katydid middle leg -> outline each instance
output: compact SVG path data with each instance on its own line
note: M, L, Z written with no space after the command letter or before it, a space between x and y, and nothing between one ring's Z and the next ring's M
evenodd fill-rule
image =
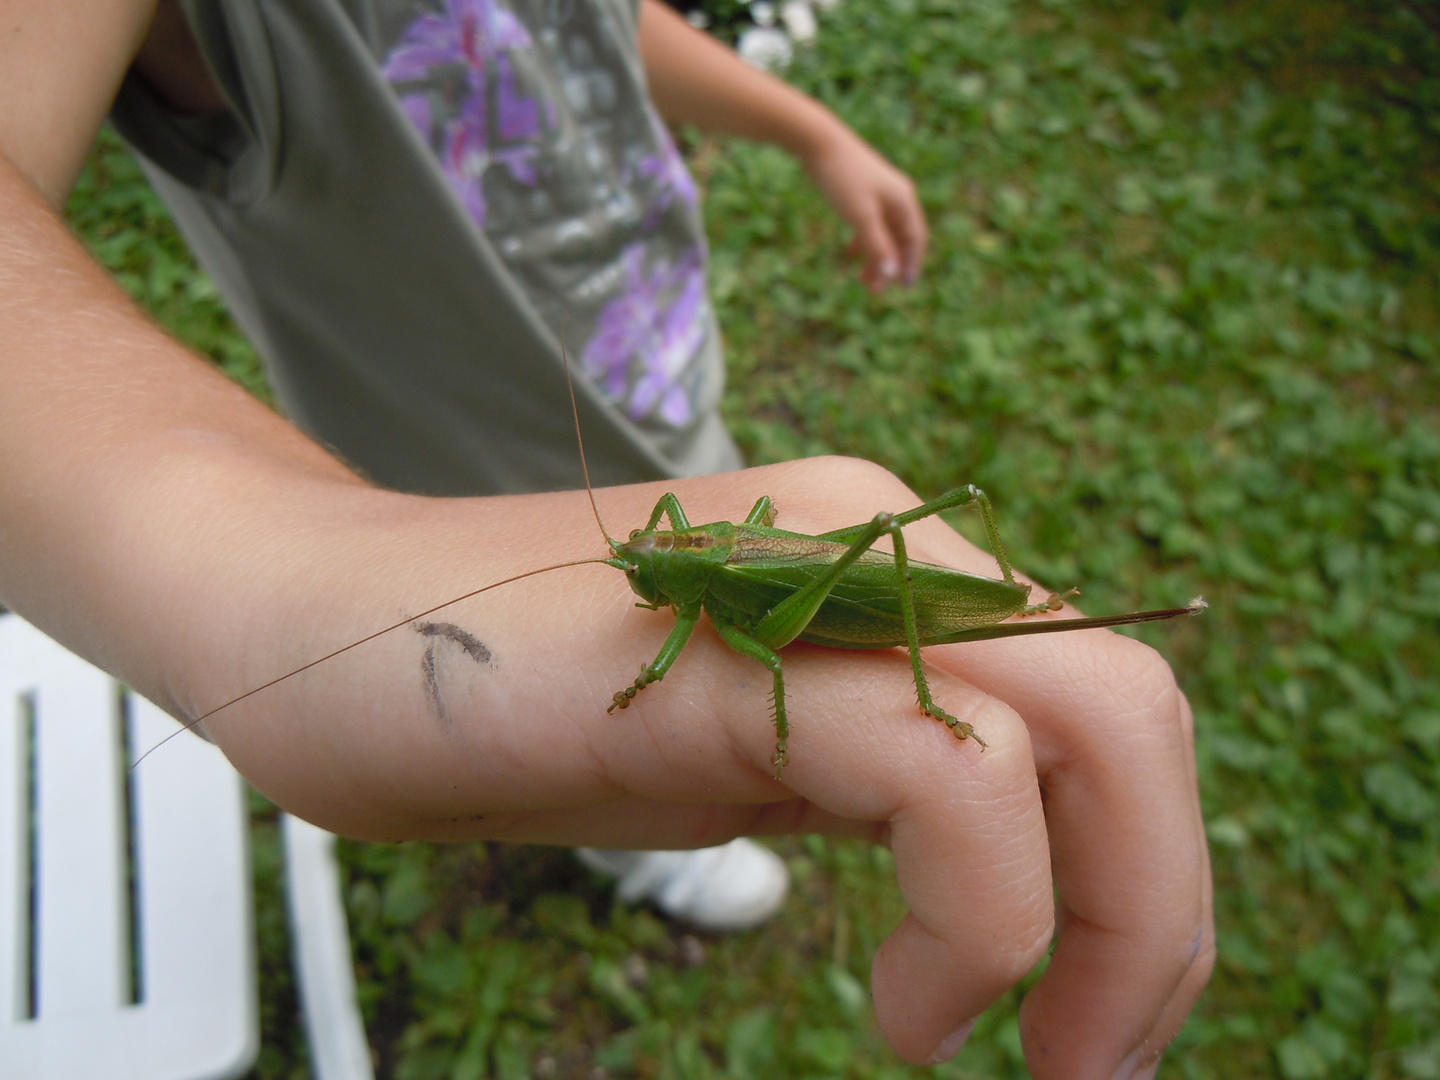
M744 524L751 525L773 526L776 518L776 510L772 498L766 495L757 500L751 511L744 520Z
M742 655L758 661L772 672L773 680L774 723L777 741L771 763L775 770L775 779L780 779L784 767L788 760L788 720L786 715L782 661L778 654L733 624L715 622L715 628L725 643Z

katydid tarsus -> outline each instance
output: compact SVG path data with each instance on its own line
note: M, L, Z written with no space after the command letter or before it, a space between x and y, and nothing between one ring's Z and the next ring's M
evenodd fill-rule
M675 624L657 655L628 687L615 693L607 711L625 710L643 687L663 679L686 646L703 610L723 641L736 652L765 666L773 675L772 719L777 739L771 763L778 780L787 762L789 729L781 649L795 640L841 649L907 648L920 712L945 724L959 740L972 739L983 749L983 737L935 703L924 672L921 651L926 646L1127 625L1200 613L1207 605L1198 597L1183 607L1061 620L1024 618L1058 610L1076 589L1029 604L1030 585L1016 581L987 496L975 485L960 487L904 513L879 512L869 521L813 536L774 528L776 509L770 496L761 496L743 521L691 526L676 496L667 492L656 504L646 525L619 542L606 531L591 487L572 384L571 401L587 494L611 556L564 562L515 575L452 598L378 630L216 706L184 725L191 728L244 700L368 642L484 592L557 569L598 563L622 570L644 609L673 608ZM908 559L903 527L955 507L977 506L1001 580ZM890 538L891 553L873 549L882 536Z

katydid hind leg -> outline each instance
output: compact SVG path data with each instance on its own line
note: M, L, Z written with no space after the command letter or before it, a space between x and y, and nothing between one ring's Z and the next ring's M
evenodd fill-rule
M1061 593L1050 593L1045 601L1037 604L1027 605L1015 614L1022 617L1058 611L1064 608L1064 602L1080 594L1079 588L1073 587Z
M886 523L884 529L892 538L899 585L900 605L917 697L922 713L944 723L958 739L972 738L983 748L987 745L970 724L960 720L938 706L935 702L924 673L917 625L914 610L911 576L901 523L897 518Z
M724 642L741 655L755 660L767 667L774 677L773 694L774 713L773 718L777 742L771 760L776 780L780 779L785 765L788 761L788 719L786 713L782 661L778 654L736 626L717 622L716 629Z
M902 527L950 509L976 504L981 514L991 551L1007 584L1016 584L1012 565L1000 536L989 499L984 491L972 483L945 493L913 509L893 516L896 525ZM820 535L820 539L843 542L855 539L869 523L848 527Z
M675 624L654 661L642 666L640 674L631 686L615 693L606 713L627 708L637 693L646 686L663 678L685 647L698 621L702 607L698 605L677 608Z
M895 551L902 615L917 695L922 712L946 724L958 739L972 738L984 748L986 742L967 724L936 705L923 670L909 568L899 516L882 513L853 534L849 548L821 576L777 606L756 628L754 640L762 648L786 645L803 631L850 565L882 535L890 534ZM777 702L779 698L779 676L777 668Z

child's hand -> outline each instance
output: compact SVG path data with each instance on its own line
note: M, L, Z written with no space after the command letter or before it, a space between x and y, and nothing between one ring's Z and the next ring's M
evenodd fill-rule
M910 285L918 278L928 240L928 228L912 182L819 102L771 75L745 64L734 52L686 23L683 17L660 0L642 0L640 43L651 91L662 115L676 123L694 123L705 130L773 143L797 155L839 213L855 229L850 251L863 259L861 279L876 294L898 279Z
M855 235L847 251L862 258L861 278L869 289L878 294L898 279L911 286L918 278L928 241L928 227L912 181L852 131L838 124L836 132L804 160L807 170L822 189L838 213L852 226Z

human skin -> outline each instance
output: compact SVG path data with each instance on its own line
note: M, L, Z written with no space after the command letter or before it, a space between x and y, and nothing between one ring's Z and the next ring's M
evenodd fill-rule
M927 649L935 699L986 737L985 751L919 715L904 652L785 649L793 734L783 783L771 778L766 672L724 647L704 623L666 680L645 690L622 716L603 711L668 632L668 614L636 610L622 574L591 564L524 579L436 613L486 644L489 663L404 628L213 716L206 727L244 774L281 805L342 834L376 839L481 837L614 847L706 846L742 834L820 831L889 843L910 914L879 950L873 973L875 1005L884 1034L905 1059L924 1063L1037 963L1056 935L1054 957L1022 1008L1022 1037L1033 1074L1040 1080L1145 1075L1185 1018L1214 964L1209 871L1197 796L1189 710L1164 660L1138 643L1103 630ZM55 212L127 64L145 38L150 10L106 0L0 0L0 537L0 600L178 716L190 717L411 612L541 565L607 554L583 492L484 499L427 499L374 489L153 326L74 242ZM738 518L762 492L775 497L783 527L820 532L921 501L878 466L834 457L595 493L606 527L623 536L670 487L695 521ZM906 530L914 557L993 575L995 563L935 518Z
M850 251L861 259L861 278L874 293L900 280L912 285L919 276L928 242L928 228L912 182L820 103L773 76L745 64L733 50L692 27L662 0L642 0L640 43L653 98L663 114L674 122L694 124L706 130L774 143L795 155L854 233Z

